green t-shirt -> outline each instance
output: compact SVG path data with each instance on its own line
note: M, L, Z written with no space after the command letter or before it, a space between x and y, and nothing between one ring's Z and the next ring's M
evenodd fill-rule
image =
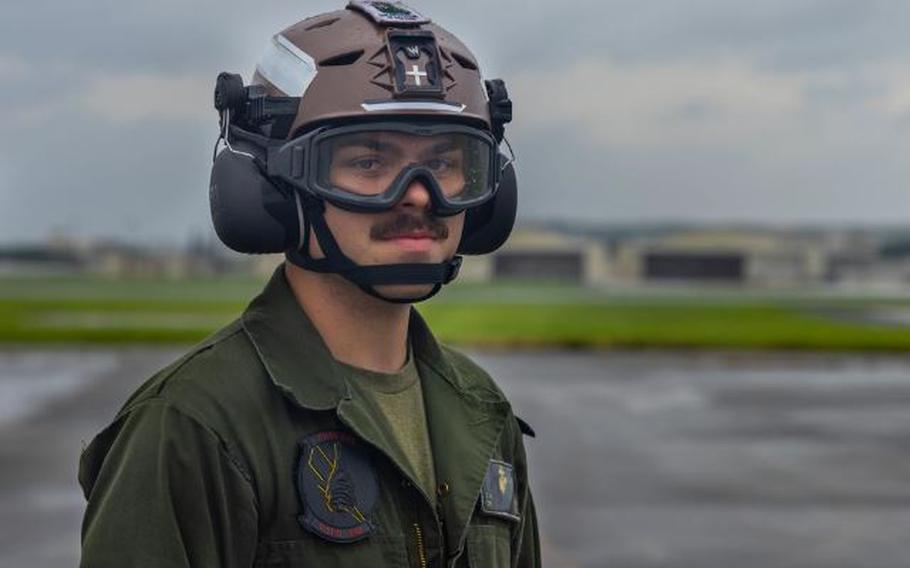
M431 500L435 500L435 476L433 459L419 374L409 344L406 364L396 373L382 373L368 370L341 363L344 368L348 370L350 383L355 392L363 397L389 429L408 462L405 466L409 469L408 473L424 491Z

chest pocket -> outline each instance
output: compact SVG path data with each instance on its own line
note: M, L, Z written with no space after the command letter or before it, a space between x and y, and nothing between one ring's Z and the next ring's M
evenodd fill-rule
M260 543L254 567L259 568L276 568L314 566L326 566L351 568L368 566L372 568L399 568L408 564L405 536L374 535L369 538L359 542L344 544L327 542L315 537L297 540Z
M489 524L474 524L469 527L466 538L466 550L465 557L470 568L506 568L510 566L511 558L510 533L506 522L493 521Z
M483 482L475 513L466 536L466 551L467 565L472 568L487 567L497 568L511 566L511 528L520 521L516 502L514 469L512 464L492 458L489 463Z

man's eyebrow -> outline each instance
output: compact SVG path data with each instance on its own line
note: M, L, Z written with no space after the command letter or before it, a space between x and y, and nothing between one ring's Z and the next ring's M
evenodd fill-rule
M364 136L359 136L355 137L342 139L335 143L335 148L338 149L352 147L363 147L371 150L395 153L401 153L401 149L397 145L379 140L374 137Z
M426 154L434 154L443 153L455 150L461 149L461 146L453 141L443 141L432 146L423 153Z

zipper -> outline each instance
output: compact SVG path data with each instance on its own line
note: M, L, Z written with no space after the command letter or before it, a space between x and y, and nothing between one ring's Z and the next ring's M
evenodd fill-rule
M415 523L413 525L418 558L420 568L427 568L427 557L422 534L419 524Z
M360 438L373 447L388 459L397 469L402 480L402 486L408 489L415 489L423 498L428 505L432 502L421 486L413 484L402 466L389 454L383 450L382 446L363 434L345 415L340 406L336 412L340 421ZM419 564L419 568L427 568L428 564L426 550L422 530L416 521L413 525ZM434 513L436 523L439 530L439 539L444 539L443 515L440 514L441 509L436 509ZM419 521L419 513L414 517Z

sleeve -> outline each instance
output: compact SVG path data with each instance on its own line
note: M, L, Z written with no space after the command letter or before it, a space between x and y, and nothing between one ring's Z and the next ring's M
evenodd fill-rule
M519 505L520 523L514 537L512 565L521 568L540 568L541 564L538 524L534 502L530 487L528 472L528 464L520 428L515 428L515 453L518 477L517 484L519 492L517 496Z
M257 538L258 515L253 489L245 474L213 432L163 400L153 399L131 410L95 439L83 454L80 465L80 481L88 501L82 529L82 568L174 567L249 567L253 563Z

